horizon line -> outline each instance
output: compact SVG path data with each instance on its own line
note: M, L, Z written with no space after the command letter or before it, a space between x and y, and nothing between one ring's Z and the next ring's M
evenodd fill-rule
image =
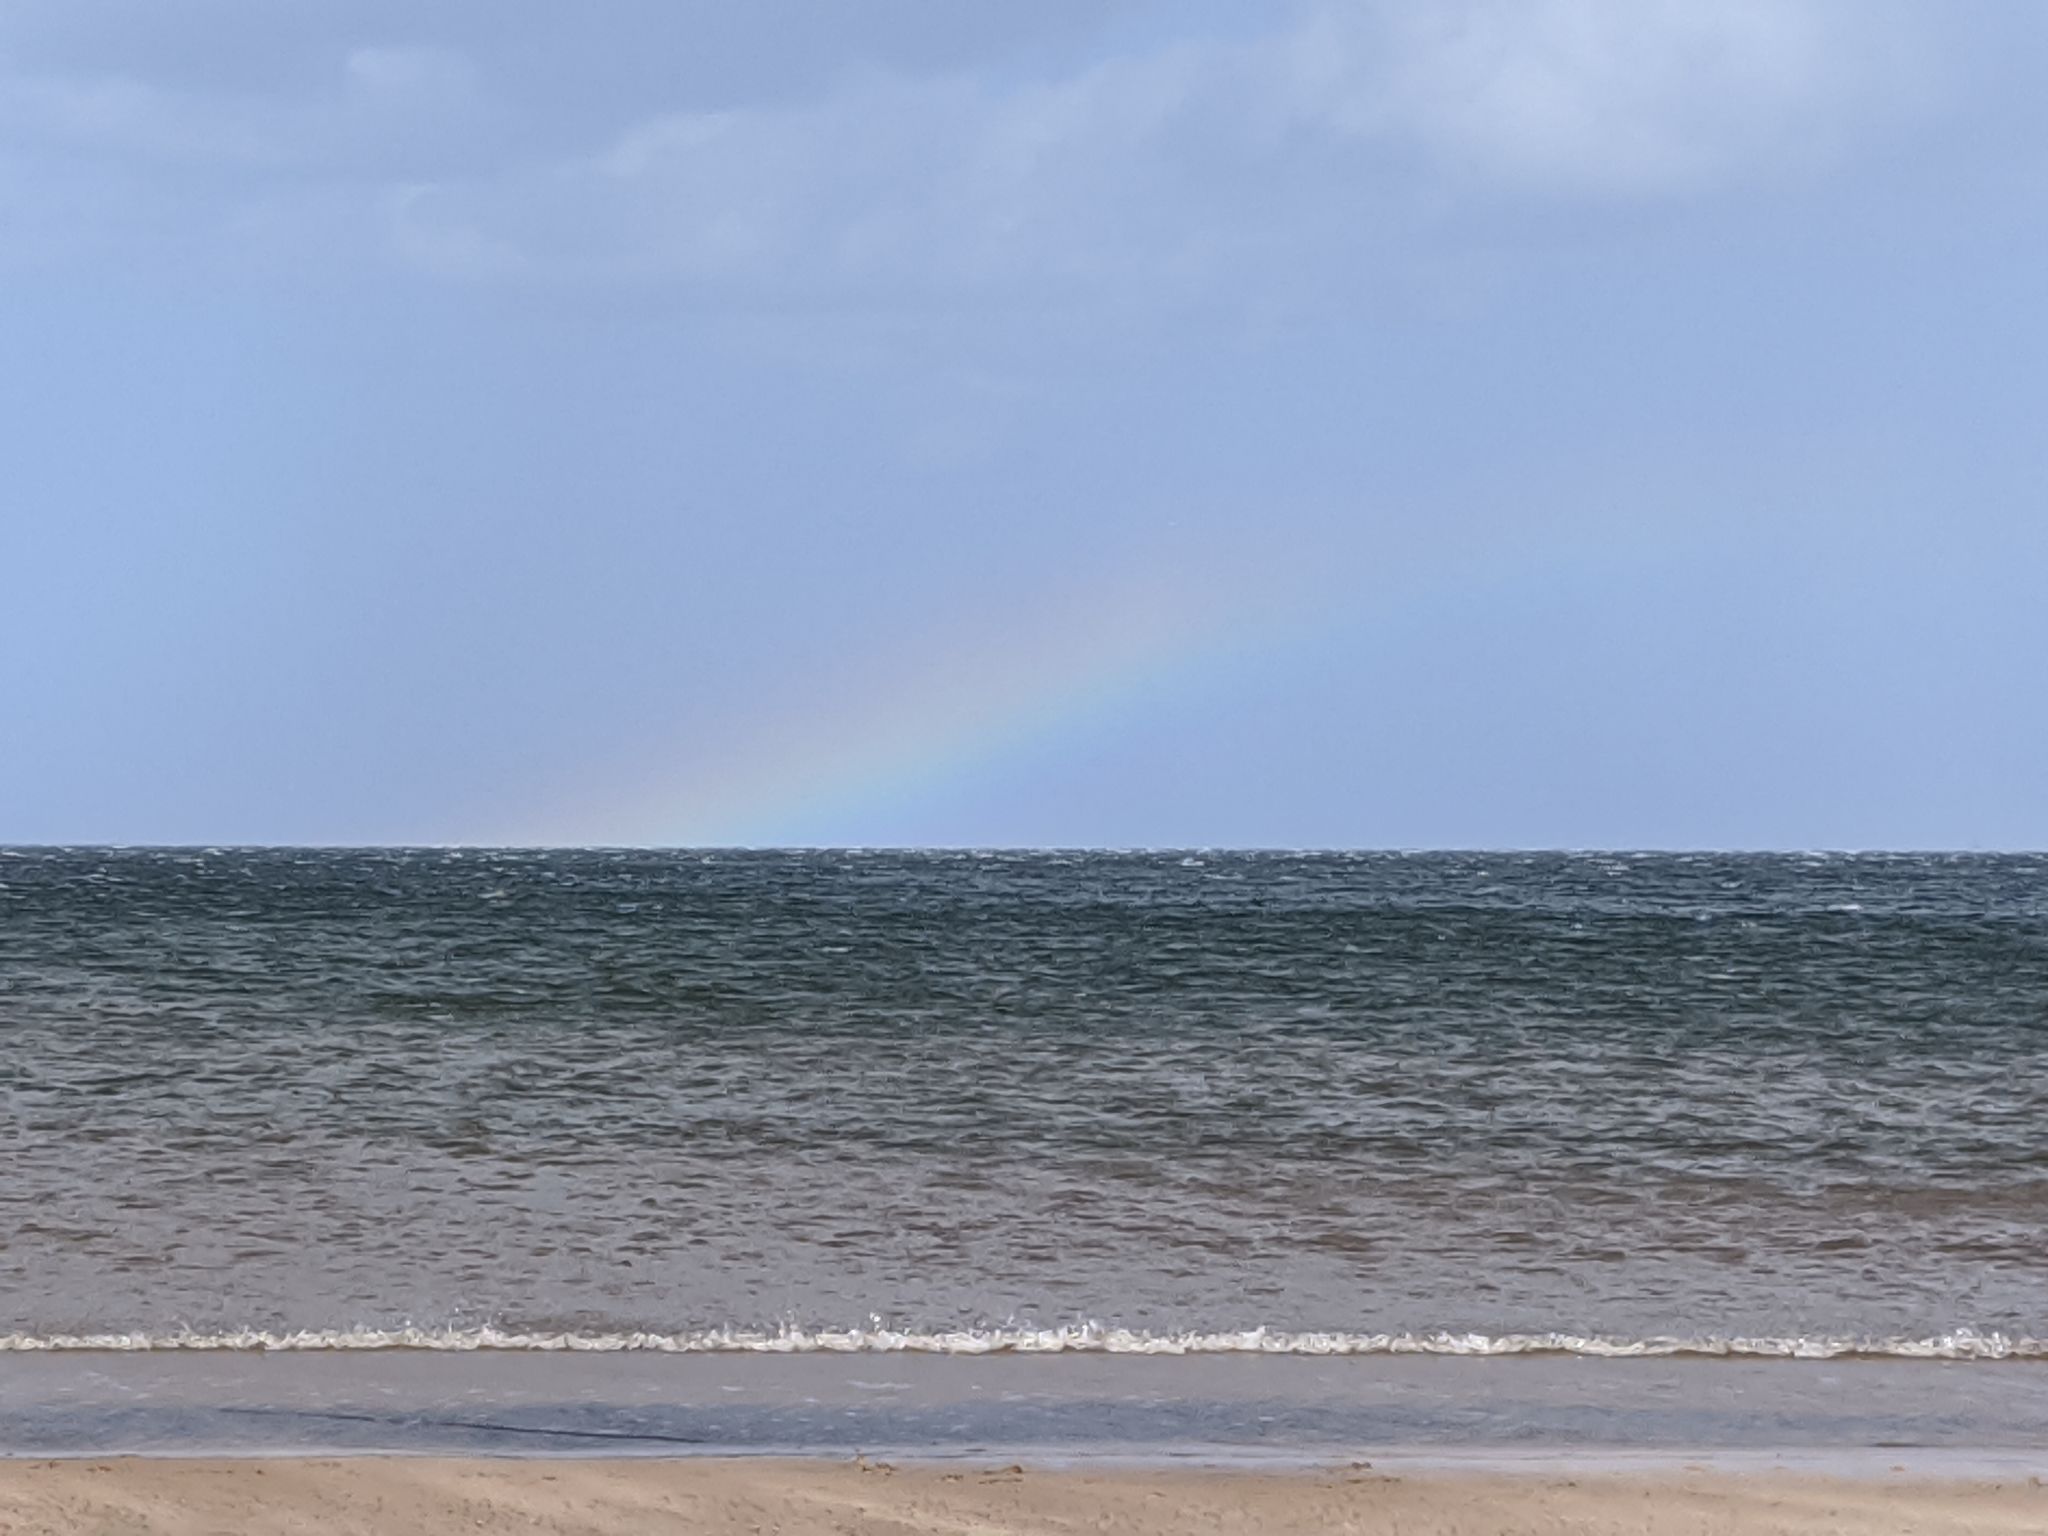
M1686 855L1842 857L1959 856L2036 856L2048 854L2048 846L2018 847L1882 845L1840 846L1775 844L1583 844L1246 844L878 843L767 843L761 844L385 842L0 842L0 853L41 852L428 852L539 853L545 852L743 854L780 853L917 854L922 853L1181 855L1279 854L1563 856L1679 856Z

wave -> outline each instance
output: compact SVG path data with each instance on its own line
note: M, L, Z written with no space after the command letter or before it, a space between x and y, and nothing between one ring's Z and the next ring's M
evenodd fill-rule
M1056 1328L1013 1327L923 1332L884 1327L814 1330L791 1326L767 1330L725 1328L687 1333L634 1332L592 1333L419 1327L152 1333L0 1334L0 1352L155 1351L328 1352L393 1350L444 1352L639 1352L677 1354L842 1354L1023 1355L1092 1354L1167 1356L1248 1354L1322 1357L1420 1355L1475 1357L1561 1355L1606 1358L1700 1357L1823 1360L1866 1358L1972 1361L2048 1360L2048 1339L1965 1329L1924 1337L1658 1337L1637 1339L1554 1333L1358 1333L1273 1330L1153 1332L1089 1323Z

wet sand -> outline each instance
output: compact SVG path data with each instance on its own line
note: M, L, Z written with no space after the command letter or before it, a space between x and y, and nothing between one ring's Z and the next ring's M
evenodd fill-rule
M606 1461L370 1457L203 1460L128 1458L0 1462L0 1533L29 1536L306 1532L399 1536L486 1531L548 1536L630 1536L661 1531L825 1536L829 1533L944 1533L948 1536L1105 1531L1161 1536L1185 1533L1402 1533L1407 1536L1549 1531L1667 1536L1785 1533L1789 1536L2036 1532L2048 1529L2048 1491L2037 1478L1953 1482L1903 1474L1844 1478L1680 1468L1658 1473L1454 1472L1388 1474L1369 1466L1304 1472L917 1465L766 1458Z
M1044 1464L1068 1457L1215 1463L1276 1456L1317 1464L1366 1455L1381 1465L1423 1457L1551 1457L1742 1461L1740 1469L1839 1472L1851 1454L1860 1473L1907 1460L1916 1476L1976 1478L2048 1471L2048 1369L2029 1363L1658 1359L1183 1356L667 1355L647 1352L233 1351L0 1353L0 1456L313 1457L384 1454L459 1458L564 1454L941 1458L949 1455Z

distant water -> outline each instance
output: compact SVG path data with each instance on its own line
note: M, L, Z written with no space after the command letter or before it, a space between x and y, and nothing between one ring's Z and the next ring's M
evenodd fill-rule
M2048 1357L2048 857L0 850L0 1348L196 1345L1170 1351L1716 1352Z

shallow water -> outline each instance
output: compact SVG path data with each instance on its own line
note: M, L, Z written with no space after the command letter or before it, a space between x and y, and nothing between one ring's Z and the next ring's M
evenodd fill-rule
M2030 1473L2048 1472L2048 1370L1933 1363L1538 1359L994 1357L927 1356L881 1360L801 1355L768 1358L474 1354L451 1358L385 1351L278 1357L250 1353L26 1356L0 1372L0 1454L232 1454L381 1452L545 1455L856 1454L1083 1459L1325 1460L1356 1455L1765 1454L1876 1451L1924 1471L1965 1475L1965 1462L2021 1457Z

